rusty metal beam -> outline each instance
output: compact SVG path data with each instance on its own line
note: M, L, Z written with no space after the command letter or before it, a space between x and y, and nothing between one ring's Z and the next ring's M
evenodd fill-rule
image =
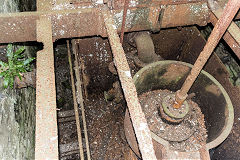
M37 41L36 32L36 20L38 20L40 16L46 16L50 21L51 19L53 34L53 41L61 38L80 37L98 35L104 34L103 22L101 21L100 10L95 8L93 9L84 9L72 10L56 11L26 12L6 14L0 14L0 36L1 34L0 41L2 43L16 42L33 41ZM97 25L99 27L92 27Z
M236 55L240 60L240 57L240 29L233 21L224 35L223 38L225 41ZM223 11L217 10L219 11L212 11L211 15L210 16L211 23L215 26L216 23L220 16L222 12Z
M46 16L50 19L52 24L53 40L54 41L58 39L65 38L92 36L99 35L103 37L107 36L105 27L104 26L101 11L104 7L104 5L100 5L94 6L90 3L86 4L85 6L81 4L77 5L73 4L58 6L49 3L45 8L43 5L38 8L42 11L32 12L10 13L6 14L0 14L0 43L22 42L29 41L36 41L36 22L40 16ZM158 18L162 7L160 4L164 1L154 1L149 4L138 7L131 6L128 10L129 13L127 17L125 32L148 30L159 30L160 28L174 27L178 26L198 24L199 25L205 25L208 20L208 9L206 1L199 2L197 1L192 1L188 4L172 5L167 5L160 23ZM120 34L122 19L122 8L112 11L118 32ZM186 2L182 0L174 2ZM41 9L46 9L45 11Z
M156 158L151 137L150 130L148 127L146 119L141 107L140 103L139 103L135 86L132 79L130 70L124 51L120 42L120 39L115 28L114 29L114 24L112 16L110 12L106 10L103 14L104 20L106 27L109 40L114 58L115 66L116 66L121 83L129 111L132 121L135 132L138 142L141 154L142 154L142 158L145 160L152 159L150 160L155 160Z
M222 7L223 9L229 0L216 0L218 1L214 0L208 0L209 3L213 5L214 6L210 6L214 11L214 7L215 9L218 8L220 5L221 9ZM234 19L235 20L239 20L240 18L240 10L239 10Z
M225 41L236 55L240 60L240 28L233 22L232 22L225 33L223 37L223 38ZM216 25L218 19L220 18L223 13L223 2L225 3L225 1L216 2L209 1L209 5L211 9L210 16L210 21L215 27L215 23ZM239 13L240 11L238 11L238 15ZM236 16L235 17L236 19Z
M207 42L199 56L194 64L194 65L186 79L180 90L177 91L175 95L175 99L177 103L174 104L175 108L180 108L177 106L181 106L185 100L187 96L187 94L190 89L204 66L222 37L231 23L236 14L239 9L240 5L240 1L238 0L229 0L226 7L225 8L215 26L207 41Z
M199 3L197 2L207 3L207 0L154 0L150 1L144 0L145 1L137 0L131 0L130 3L129 8L134 7L149 7L153 6L170 5L175 5L188 4ZM115 0L111 2L108 6L113 8L114 9L119 9L124 7L124 0Z
M51 21L46 17L41 17L37 22L37 41L44 43L44 49L37 53L37 60L36 83L36 120L35 143L35 159L39 160L42 159L58 159L58 134L57 127L56 104L56 94L55 85L54 62L53 48L52 37L52 28Z
M172 27L189 25L193 24L197 24L201 26L207 25L207 24L209 20L209 9L206 2L200 2L198 3L191 4L173 5L166 6L162 20L161 24L161 28L167 28Z

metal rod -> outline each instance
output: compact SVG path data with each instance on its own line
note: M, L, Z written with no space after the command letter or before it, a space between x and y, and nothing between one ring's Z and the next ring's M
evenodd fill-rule
M69 40L67 40L68 56L69 65L71 78L72 90L74 105L75 116L77 129L78 141L79 145L80 159L83 160L84 160L84 156L83 147L82 141L81 128L80 124L79 115L77 101L76 96L76 92L74 80L73 73L71 58L71 56L69 44Z
M140 103L139 103L135 86L132 79L130 70L124 51L120 42L120 39L115 28L112 16L110 12L108 11L103 11L103 16L109 40L114 58L114 62L117 69L119 78L121 82L122 87L125 97L129 111L132 121L133 126L138 142L140 151L143 159L146 160L156 160L156 158L154 150L151 136L149 127L148 127L146 119L141 107Z
M35 160L44 159L58 159L58 134L57 125L56 102L56 90L55 85L54 62L54 58L52 36L52 25L50 20L46 17L41 17L37 22L37 31L36 29L37 37L37 41L42 42L44 46L43 50L37 52L37 59L36 63L37 67L36 74L36 120L35 141Z
M231 48L238 58L239 60L240 58L240 28L236 25L234 21L230 24L230 25L223 37L223 38L230 48ZM212 12L210 12L210 20L213 25L215 25L223 12L222 13L222 9L218 9L216 10L212 10Z
M88 137L86 121L85 114L85 110L83 100L84 102L82 92L82 85L81 87L82 82L80 76L78 61L78 51L76 45L76 40L72 40L73 51L75 56L75 67L74 67L76 78L77 82L76 80L77 91L77 95L79 99L80 107L81 105L82 118L84 130L85 141L86 145L87 155L87 159L90 160L91 160L90 153Z
M200 54L193 67L190 73L184 83L181 89L176 92L176 102L177 102L174 106L175 108L179 108L184 100L186 99L187 95L187 94L200 72L212 53L218 43L228 27L232 21L240 6L240 1L238 0L229 0L220 19L219 19L207 41L206 45L205 45L203 50Z
M124 5L123 16L121 30L120 43L123 43L123 39L125 30L125 25L127 12L129 1L130 0L124 0Z

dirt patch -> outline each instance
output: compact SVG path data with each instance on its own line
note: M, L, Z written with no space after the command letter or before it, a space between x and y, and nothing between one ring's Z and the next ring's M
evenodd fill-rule
M102 159L121 160L126 159L126 156L129 152L129 148L124 135L124 127L123 127L125 107L122 103L117 104L110 102L106 102L104 98L103 94L97 96L93 96L89 98L86 102L86 110L88 129L90 143L91 157L93 159Z
M204 122L204 116L201 111L197 104L191 100L187 100L190 107L190 111L189 112L181 123L177 124L170 124L162 119L159 112L159 104L161 104L163 98L173 92L166 90L156 90L154 91L147 92L140 95L139 99L147 120L150 130L160 137L170 142L170 147L172 150L185 151L195 151L199 149L206 144L207 134L206 128Z

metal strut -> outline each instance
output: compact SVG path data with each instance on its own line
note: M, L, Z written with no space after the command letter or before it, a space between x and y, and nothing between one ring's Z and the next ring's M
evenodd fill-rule
M136 89L132 79L130 70L124 51L120 42L120 39L114 26L113 19L111 14L108 10L104 12L103 13L104 20L109 40L114 58L115 65L117 69L118 75L120 79L122 87L125 97L130 114L135 132L138 142L140 151L144 160L156 160L155 152L153 146L152 140L149 127L148 127L146 119L144 114L141 108L141 106L138 100Z

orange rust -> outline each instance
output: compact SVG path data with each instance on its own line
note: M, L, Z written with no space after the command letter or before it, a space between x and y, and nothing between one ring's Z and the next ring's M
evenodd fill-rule
M124 0L124 7L123 16L121 30L120 43L123 43L123 38L124 34L125 30L124 32L125 26L126 18L128 6L129 0Z
M233 51L240 60L240 42L239 42L235 39L234 38L229 31L230 30L227 30L223 37L223 38L228 45ZM211 12L210 15L210 20L213 25L216 25L218 18L214 15L215 14ZM238 34L240 29L239 30L235 30L237 31L233 34Z
M177 101L173 104L173 108L178 109L181 107L184 101L185 100L177 100L179 101L175 100Z
M149 7L150 11L149 10L149 15L148 19L151 23L153 29L160 29L160 26L158 20L160 14L161 8L162 7L159 6L155 7Z
M142 155L142 159L147 160L147 159L156 160L155 152L154 151L153 146L150 129L149 130L145 116L143 112L140 104L138 100L137 93L131 74L130 70L124 51L120 42L120 39L117 33L117 30L113 28L114 24L113 19L111 14L108 10L103 13L104 20L106 27L108 36L112 51L114 59L114 60L122 87L124 94L128 107L132 121L135 132L139 145L140 150Z
M207 42L203 50L200 54L195 63L190 73L186 79L183 85L179 91L177 91L176 98L176 100L181 99L183 102L186 98L186 96L191 87L201 71L203 67L211 55L216 46L227 29L238 10L240 6L240 1L238 0L229 0L226 7L225 8L221 17L216 24L210 36L209 37Z
M176 26L177 23L178 25L179 26L184 26L185 24L198 23L198 25L202 26L207 25L207 24L209 20L209 10L206 3L203 0L202 2L194 3L191 4L191 3L176 5L170 5L166 6L164 10L164 14L161 21L161 28L167 28Z
M103 37L107 37L106 31L101 13L104 8L100 5L93 8L88 8L90 4L82 3L80 4L75 4L71 5L71 9L67 8L54 8L57 10L53 10L52 5L49 7L52 9L47 9L48 6L41 6L37 9L46 9L44 11L0 14L0 36L1 34L0 41L3 43L19 42L32 41L36 41L36 20L38 20L40 16L46 16L51 20L52 26L53 37L53 41L63 38L82 37L99 35ZM169 5L167 6L162 18L161 28L173 27L185 25L194 25L192 24L204 25L208 20L208 10L206 7L202 8L200 7L207 4L203 1L189 4L173 5ZM135 11L138 9L145 9L149 8L149 15L147 20L144 18L140 19L138 23L130 25L132 27L125 27L124 30L125 32L129 32L145 30L149 30L157 28L160 28L158 20L159 10L154 10L154 8L158 8L160 6L154 2L148 2L148 4L138 4L141 6L134 6L128 7L128 10ZM116 15L121 12L123 8L122 8L112 10L112 13ZM200 8L200 12L197 14L190 8ZM117 29L119 34L121 31L121 25L120 24ZM172 12L174 8L176 11Z
M174 0L161 0L145 1L147 0L141 1L142 2L136 0L137 4L133 6L133 7L137 7L137 8L142 7L160 6L163 5L174 5L189 4L189 3L192 4L200 2L207 3L207 1L205 0L176 0L178 1ZM124 5L124 0L114 0L112 3L113 10L114 9L119 9L123 7ZM129 6L129 8L133 8L132 7L132 6Z

